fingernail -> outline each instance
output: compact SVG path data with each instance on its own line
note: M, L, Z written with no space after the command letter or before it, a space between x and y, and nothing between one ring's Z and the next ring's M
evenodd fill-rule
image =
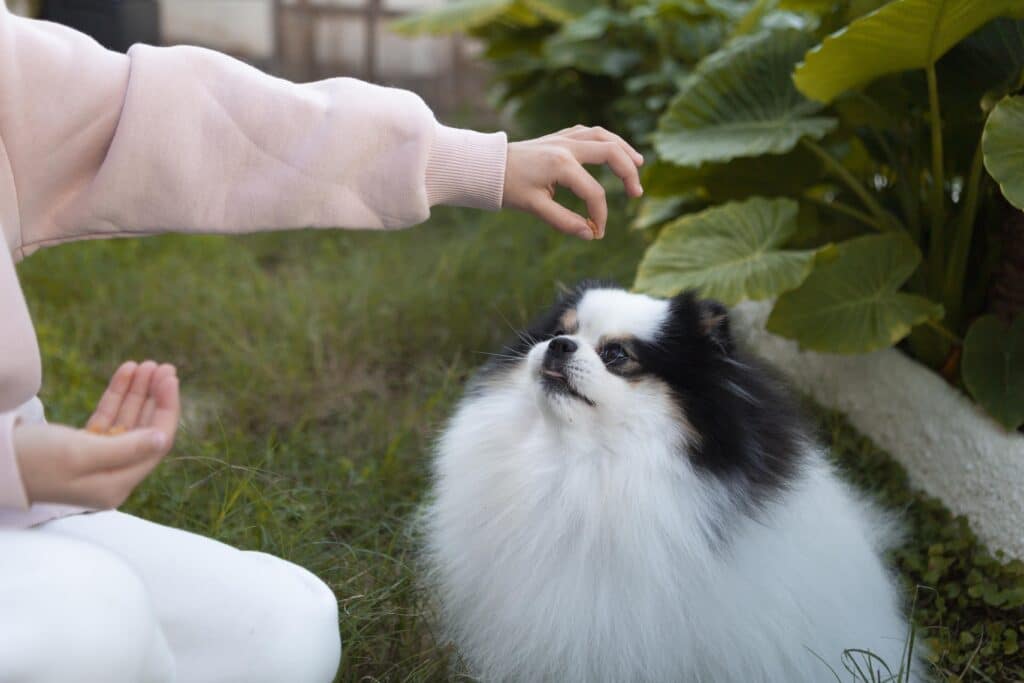
M149 440L151 447L156 450L162 450L166 445L167 440L166 435L161 432L157 431L150 434Z

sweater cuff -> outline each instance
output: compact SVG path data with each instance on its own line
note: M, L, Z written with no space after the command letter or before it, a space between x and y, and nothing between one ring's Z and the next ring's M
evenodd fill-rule
M0 507L13 508L24 510L29 509L29 500L23 484L17 463L13 440L14 425L19 415L15 412L0 413Z
M426 168L426 190L429 206L441 204L495 210L501 208L505 176L507 149L507 138L504 132L487 134L469 130L452 128L437 124Z

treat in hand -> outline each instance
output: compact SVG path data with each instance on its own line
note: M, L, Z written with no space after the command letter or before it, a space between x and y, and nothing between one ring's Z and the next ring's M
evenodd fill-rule
M97 509L106 509L118 507L170 450L176 433L180 411L178 380L174 366L147 361L141 364L129 362L118 368L84 429L50 423L17 423L13 433L14 448L28 503L61 503Z
M101 427L97 425L86 426L87 431L94 434L110 436L114 436L122 434L126 431L125 427L118 425L113 426L105 430Z

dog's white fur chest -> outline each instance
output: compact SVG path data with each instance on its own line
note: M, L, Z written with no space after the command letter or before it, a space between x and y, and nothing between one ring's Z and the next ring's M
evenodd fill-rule
M845 673L841 658L845 649L871 650L898 670L908 634L898 592L880 557L892 527L888 518L841 483L786 407L786 395L733 348L725 307L684 294L668 302L609 288L581 288L503 356L506 362L484 373L448 425L436 451L433 498L425 507L426 563L448 631L474 672L487 681L580 682L816 683L835 679L827 667Z
M839 481L818 453L810 453L806 470L783 499L753 518L729 516L728 492L723 487L694 485L692 470L680 458L671 438L645 439L643 434L671 435L676 425L665 424L662 429L595 429L587 439L539 419L524 394L512 390L489 392L465 402L442 439L435 465L435 498L425 510L429 565L451 635L484 681L680 681L735 682L822 681L832 677L822 660L840 672L843 648L869 648L898 668L907 633L896 592L875 548L887 531L886 520Z

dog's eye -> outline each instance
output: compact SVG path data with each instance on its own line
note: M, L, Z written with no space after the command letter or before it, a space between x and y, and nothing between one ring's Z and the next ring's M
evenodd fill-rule
M629 358L628 354L623 346L618 343L608 343L602 347L599 353L600 357L605 364L609 366L613 366L621 363L625 361Z

